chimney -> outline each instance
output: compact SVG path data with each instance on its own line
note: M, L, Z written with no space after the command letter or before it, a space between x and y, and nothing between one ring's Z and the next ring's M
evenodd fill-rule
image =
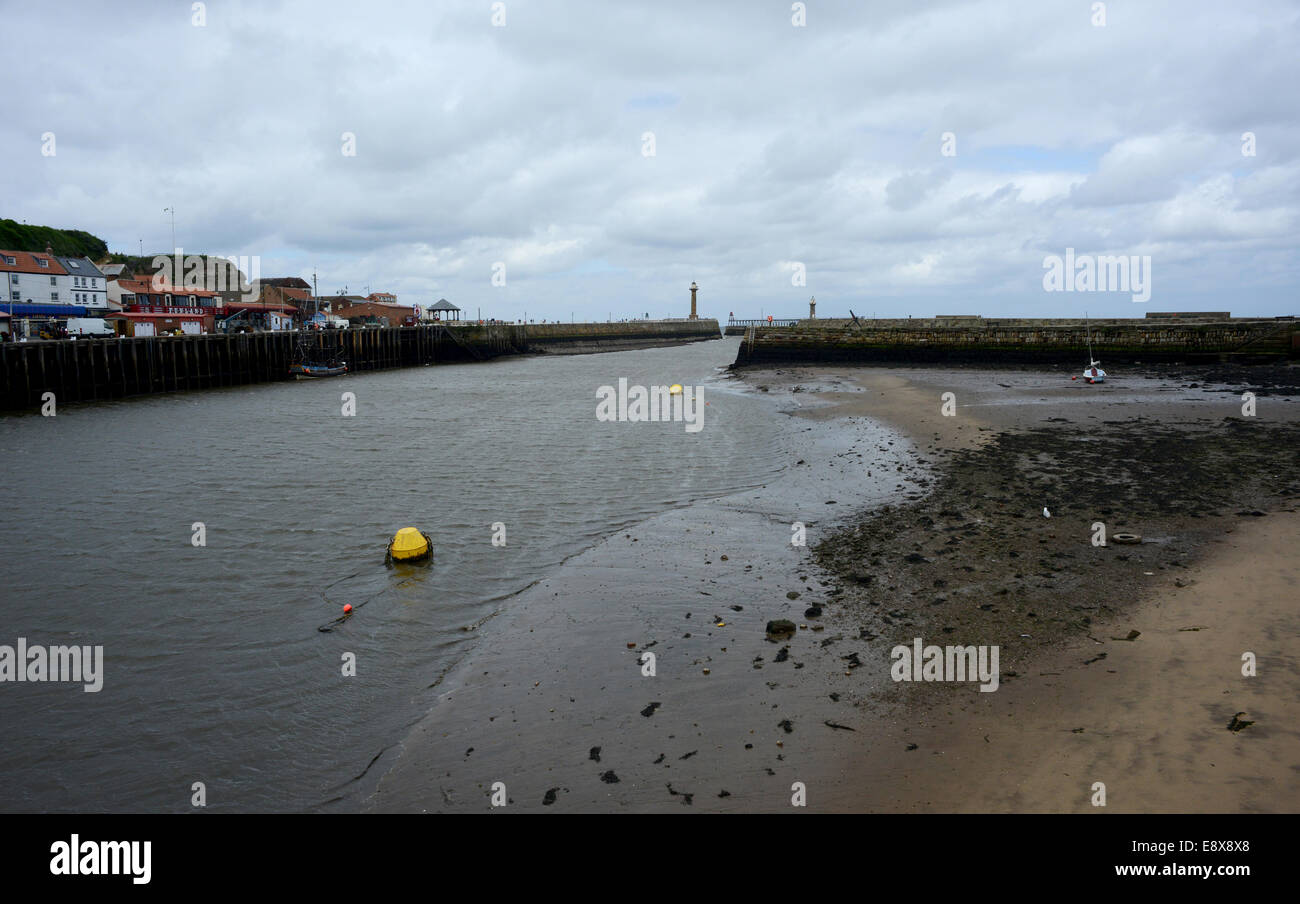
M52 245L47 243L45 250L45 254L52 256L53 252Z

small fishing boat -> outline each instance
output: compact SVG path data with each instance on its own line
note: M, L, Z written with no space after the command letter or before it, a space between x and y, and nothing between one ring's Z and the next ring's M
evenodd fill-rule
M1088 383L1093 384L1103 382L1106 378L1106 374L1104 370L1100 368L1100 362L1092 357L1092 353L1090 337L1090 330L1087 317L1085 313L1085 326L1087 333L1089 365L1083 370L1083 377Z
M297 338L297 345L289 367L289 375L296 380L305 380L341 376L348 372L347 363L342 358L342 347L322 347L324 344L318 336L308 331L299 331Z
M324 378L343 375L348 372L346 363L341 363L337 365L325 365L298 363L290 366L290 374L294 379L301 380Z

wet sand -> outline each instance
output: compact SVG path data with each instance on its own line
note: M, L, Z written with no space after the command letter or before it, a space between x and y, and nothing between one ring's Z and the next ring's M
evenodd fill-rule
M809 545L825 536L837 517L920 494L929 477L915 466L916 452L904 439L870 421L817 423L790 419L786 474L776 483L667 512L608 538L514 600L485 625L477 651L444 681L445 689L366 804L371 811L480 812L491 809L492 783L504 783L511 811L648 811L789 809L790 786L829 754L848 757L855 751L854 732L826 726L853 716L847 695L856 685L834 632L804 614L812 605L827 603L829 582L812 569L807 547L791 544L793 522L805 524ZM803 626L790 641L768 642L766 624L788 618ZM654 654L654 676L645 674L645 653Z
M378 811L486 811L494 782L504 783L512 811L791 811L792 785L802 782L810 811L1091 811L1092 782L1106 782L1109 809L1182 812L1298 809L1297 711L1296 509L1299 406L1284 379L1258 401L1258 417L1241 418L1240 386L1206 387L1187 373L1168 371L1087 386L1039 371L794 368L744 373L736 389L763 393L790 412L795 441L782 480L749 493L689 506L646 521L576 558L479 630L490 632L407 742L366 807ZM981 694L970 684L891 682L889 650L919 635L928 643L997 644L1002 648L999 691ZM1092 545L1093 522L1144 535L1139 546ZM781 617L800 626L789 640L768 641L763 627ZM808 547L791 546L791 521L808 523ZM1243 651L1258 655L1259 677L1240 676ZM940 395L956 395L956 417L942 416ZM642 675L645 652L655 653L655 676ZM1252 724L1237 732L1226 727L1237 713Z
M1243 525L1185 575L1186 588L1163 586L1099 633L1100 643L1086 637L1034 662L1023 680L1009 682L994 694L963 693L917 711L914 717L877 738L875 752L847 766L874 791L844 799L845 808L911 812L1103 812L1092 804L1094 782L1105 784L1107 811L1148 813L1295 812L1300 809L1300 674L1297 651L1300 622L1295 551L1300 545L1300 516L1290 511ZM1258 656L1258 677L1242 677L1242 653ZM1115 640L1130 630L1141 630L1134 642ZM1234 719L1253 723L1235 732L1227 728ZM1106 660L1084 665L1105 651Z
M920 446L941 457L942 478L923 502L870 514L814 550L819 563L845 582L842 617L857 617L884 647L922 636L926 643L1000 644L1003 680L997 693L979 693L971 684L899 683L859 697L858 708L878 715L869 742L827 774L828 809L857 811L1091 812L1094 781L1106 784L1108 809L1137 812L1294 812L1300 808L1300 617L1297 568L1300 406L1275 372L1273 392L1250 383L1252 372L1214 373L1238 380L1206 386L1185 369L1134 376L1093 387L1035 371L839 370L756 372L745 376L776 391L836 379L849 384L818 417L869 415L907 431ZM1138 545L1092 546L1093 523L1143 535ZM1258 390L1256 417L1241 417L1242 390ZM1250 651L1261 664L1256 677L1242 676L1242 655ZM943 392L955 393L956 415L941 415Z

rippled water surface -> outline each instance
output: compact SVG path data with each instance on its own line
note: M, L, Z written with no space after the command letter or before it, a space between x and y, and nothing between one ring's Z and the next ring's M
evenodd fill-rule
M159 396L64 408L53 418L26 416L0 418L5 500L0 530L0 643L103 645L105 685L96 695L69 684L0 683L0 810L188 810L194 782L205 782L209 809L254 810L354 809L368 782L436 692L429 688L485 635L467 630L510 604L510 597L613 530L660 511L764 482L777 472L780 415L764 399L720 389L716 370L734 360L736 339L673 348L389 371L327 380ZM681 424L600 423L595 419L596 389L624 377L633 385L704 385L705 429L689 434ZM395 528L416 525L434 537L437 555L430 568L383 566L384 545ZM333 633L319 632L349 602L359 609ZM356 393L356 417L340 416L342 392ZM506 524L506 547L491 545L493 522ZM341 675L344 653L356 654L356 678ZM206 547L190 543L194 522L206 525Z

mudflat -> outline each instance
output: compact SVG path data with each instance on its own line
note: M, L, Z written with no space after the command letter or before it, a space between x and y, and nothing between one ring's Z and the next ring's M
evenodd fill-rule
M798 802L815 811L1098 812L1102 788L1109 810L1191 812L1300 810L1300 746L1296 542L1300 537L1300 403L1293 369L1150 370L1090 386L1051 370L803 368L737 372L728 391L762 393L790 414L788 459L765 487L668 512L613 535L522 595L456 671L366 805L372 810L483 811L504 799L507 810L794 812ZM893 653L920 638L923 645L998 648L997 690L981 692L977 681L895 681ZM791 621L791 633L768 634L770 622ZM791 542L802 524L808 545Z
M777 393L831 387L815 397L833 404L805 412L813 418L871 417L897 426L938 462L939 478L924 498L870 512L814 547L817 564L841 580L835 608L882 648L914 642L1000 646L1001 685L984 694L972 683L896 682L856 700L859 709L877 715L869 744L830 771L832 809L885 811L1080 812L1108 809L1137 812L1293 812L1300 808L1300 609L1295 551L1300 540L1300 411L1293 368L1166 368L1090 386L1049 371L829 368L747 372L744 378ZM1116 533L1139 536L1140 542L1116 543Z

